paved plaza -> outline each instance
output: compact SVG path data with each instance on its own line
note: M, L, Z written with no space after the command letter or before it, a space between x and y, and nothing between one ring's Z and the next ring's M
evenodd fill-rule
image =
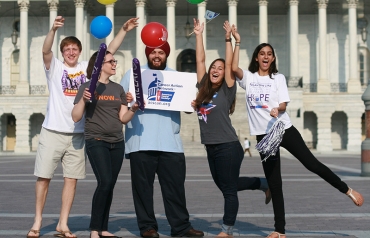
M317 157L352 187L364 195L365 201L363 207L356 207L347 196L339 192L317 176L308 171L295 159L288 153L282 152L282 163L283 185L284 192L287 222L286 229L287 237L347 237L370 238L370 177L360 177L361 163L360 155L346 154L339 152L328 154L317 154ZM0 156L0 237L25 237L33 222L34 206L34 188L36 178L33 174L35 154L24 156ZM223 197L211 178L206 157L187 157L187 173L186 186L187 204L193 226L197 229L203 230L206 237L213 237L219 233L222 222L223 206ZM273 215L271 202L268 206L264 204L264 194L260 191L241 191L239 195L240 206L234 233L234 237L266 237L273 229ZM109 230L119 236L128 237L139 237L139 231L137 226L131 190L129 161L125 160L116 185L109 226ZM92 195L96 186L96 182L89 163L87 161L87 178L78 182L76 195L69 221L69 228L79 237L89 237L89 224ZM63 182L61 166L59 166L51 183L45 209L41 237L53 237L58 219L60 204L60 198ZM165 217L159 182L155 181L155 209L159 225L159 232L162 237L168 237L170 233L170 228ZM241 176L264 176L260 160L256 155L252 157L245 157L241 171Z

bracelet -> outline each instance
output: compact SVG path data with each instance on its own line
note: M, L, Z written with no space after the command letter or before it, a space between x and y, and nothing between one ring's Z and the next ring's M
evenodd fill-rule
M235 46L240 46L240 43L236 43Z
M134 111L131 106L130 111L132 111L134 114L136 111L137 110Z
M225 42L231 42L232 39L231 38L227 38L226 37Z
M240 44L240 40L239 42L235 42L236 44Z

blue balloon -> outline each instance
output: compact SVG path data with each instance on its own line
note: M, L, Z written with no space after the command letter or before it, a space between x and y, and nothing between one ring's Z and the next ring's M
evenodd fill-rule
M108 36L112 30L112 23L110 19L108 17L104 16L96 16L92 21L90 25L90 31L92 35L98 39L102 39Z

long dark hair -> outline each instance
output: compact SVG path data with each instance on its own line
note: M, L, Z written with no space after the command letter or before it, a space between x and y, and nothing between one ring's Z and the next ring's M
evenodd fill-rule
M269 75L271 79L273 74L279 73L278 72L276 64L276 58L274 49L270 44L266 43L262 43L256 47L253 53L253 55L251 61L249 65L248 70L253 73L258 72L259 68L259 64L256 60L261 49L267 46L271 48L273 56L275 59L271 64L268 71L269 71Z
M213 61L210 65L206 75L206 78L202 85L200 86L199 91L195 100L195 105L197 109L199 109L202 103L207 104L211 102L214 94L219 90L225 80L225 76L222 80L220 84L216 87L212 87L213 85L210 79L210 75L209 73L216 61L222 61L225 67L225 60L221 58L218 58ZM235 101L236 103L235 97L233 102L229 110L229 114L233 113L235 109Z
M89 79L91 79L92 74L95 62L97 57L98 51L97 51L90 57L86 71L86 77ZM109 51L106 51L106 54L105 55L109 54L113 54Z

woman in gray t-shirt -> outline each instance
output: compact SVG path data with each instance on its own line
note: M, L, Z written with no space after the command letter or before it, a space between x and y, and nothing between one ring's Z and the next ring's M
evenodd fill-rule
M235 131L231 123L230 114L232 114L235 107L236 89L235 78L231 71L231 64L233 52L231 42L231 28L227 20L224 24L226 39L226 60L222 59L217 59L212 62L207 73L205 63L205 53L203 43L202 33L204 28L204 23L200 24L198 20L194 20L194 32L196 36L197 86L199 91L195 100L192 104L196 110L199 121L201 136L201 142L206 148L208 161L211 173L214 181L223 194L225 202L222 230L216 237L233 236L233 227L235 223L239 205L237 192L244 190L254 190L256 189L264 191L266 195L265 203L267 204L271 198L267 183L265 178L247 177L239 177L241 164L244 157L244 153Z
M126 95L124 90L121 85L109 80L110 76L115 74L117 63L112 54L107 51L102 67L100 76L93 94L88 91L90 83L89 81L81 86L75 99L75 105L72 112L72 117L75 122L81 120L85 114L85 141L86 151L92 168L97 180L97 186L92 201L92 206L90 226L91 232L90 237L110 236L115 237L112 233L108 232L108 224L109 212L112 201L114 187L123 162L125 146L122 124L125 124L130 121L138 108L137 102L128 110ZM94 63L97 56L97 52L91 56L87 70L87 77L91 79Z

